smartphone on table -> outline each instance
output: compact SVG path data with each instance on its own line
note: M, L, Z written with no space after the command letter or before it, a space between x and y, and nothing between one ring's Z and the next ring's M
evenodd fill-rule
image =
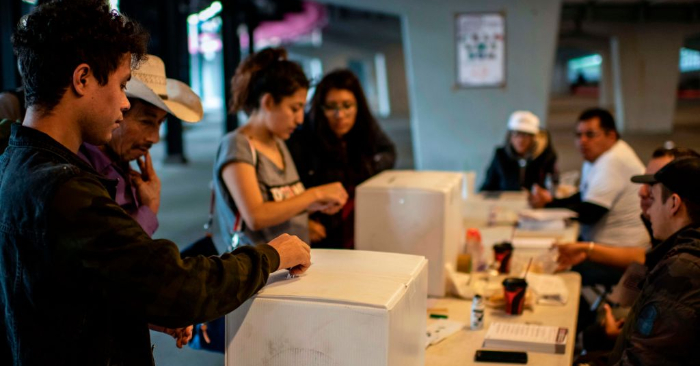
M527 364L528 360L527 353L524 352L508 351L476 350L474 361L479 362L506 363L519 364Z

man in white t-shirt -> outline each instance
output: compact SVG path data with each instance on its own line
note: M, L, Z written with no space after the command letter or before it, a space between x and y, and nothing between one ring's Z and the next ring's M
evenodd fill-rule
M565 207L576 211L581 225L581 240L607 244L613 246L639 247L648 245L650 238L640 218L641 212L638 202L637 187L629 181L631 177L644 172L644 165L629 145L620 139L614 119L610 113L602 109L595 108L584 111L579 118L576 127L576 144L584 159L580 188L580 192L571 197L563 199L553 199L549 192L540 187L536 187L530 197L530 201L533 207ZM593 280L594 283L606 283L611 280L614 285L617 276L605 276L605 281Z

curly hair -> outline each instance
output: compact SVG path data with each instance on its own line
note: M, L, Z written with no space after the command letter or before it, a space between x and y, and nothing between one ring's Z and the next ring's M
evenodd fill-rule
M134 69L146 56L149 35L140 25L112 9L106 0L56 0L36 7L31 13L21 19L12 38L15 53L18 58L20 71L26 92L26 107L35 106L46 113L50 111L58 104L71 83L72 75L77 66L83 63L88 64L100 85L105 85L110 75L116 71L125 55L131 54L131 64Z
M231 82L231 90L232 98L229 105L230 112L244 111L249 115L260 107L260 98L266 93L270 93L277 104L283 97L290 96L300 89L309 89L309 82L301 67L297 63L287 60L287 51L282 48L267 48L249 56L239 65Z

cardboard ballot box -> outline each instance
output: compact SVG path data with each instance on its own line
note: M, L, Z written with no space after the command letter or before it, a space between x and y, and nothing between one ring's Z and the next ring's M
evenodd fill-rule
M273 366L303 365L308 366L374 366L399 366L424 365L426 328L427 260L421 256L362 251L313 249L311 253L312 267L300 277L288 279L286 269L272 274L266 286L256 295L226 317L226 366L268 365Z
M446 294L446 275L444 267L447 262L455 267L460 243L462 243L463 228L461 214L462 196L462 174L451 172L425 171L385 171L358 186L356 191L355 224L355 249L423 255L429 260L429 276L428 295L442 297Z

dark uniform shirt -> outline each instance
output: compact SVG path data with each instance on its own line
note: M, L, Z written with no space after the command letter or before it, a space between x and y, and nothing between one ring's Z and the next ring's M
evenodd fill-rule
M632 307L609 361L610 365L691 365L700 364L700 357L696 348L700 345L700 229L691 226L682 229L647 253L645 264L650 271L642 286L641 293Z

